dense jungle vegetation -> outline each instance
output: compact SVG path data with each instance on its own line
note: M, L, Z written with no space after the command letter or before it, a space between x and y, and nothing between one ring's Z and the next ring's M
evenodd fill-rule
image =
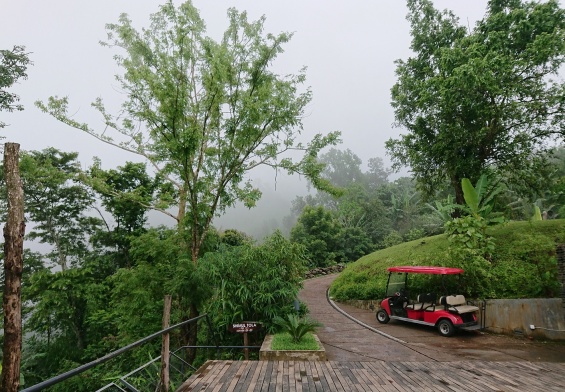
M565 60L565 12L556 1L491 0L484 18L472 29L462 25L452 13L437 11L429 0L407 0L414 56L397 62L397 80L391 91L396 121L407 133L386 144L395 169L409 166L411 175L394 179L380 156L364 162L352 151L338 149L339 133L318 134L305 144L296 142L312 92L303 89L304 73L280 77L269 68L292 34L263 34L264 19L248 22L246 12L228 11L229 26L220 42L207 37L203 21L189 0L177 7L168 1L153 15L148 29L138 32L126 15L108 26L108 42L122 71L117 78L125 98L122 108L106 108L101 98L92 103L106 125L100 131L68 114L69 98L52 97L37 104L44 112L94 139L138 155L143 160L104 170L101 161L84 170L77 153L61 151L55 147L21 153L20 166L28 230L22 284L24 342L21 369L23 385L30 386L99 357L161 329L164 296L172 295L172 324L208 313L212 327L186 328L173 333L173 347L200 343L241 344L241 336L227 332L227 325L249 319L264 324L264 329L250 338L255 345L274 327L273 318L291 313L306 269L352 262L331 289L337 299L381 298L386 266L402 264L438 264L464 267L467 295L486 298L497 297L551 296L557 293L554 246L565 241L565 156L563 122L565 85L555 77ZM213 220L238 203L251 208L262 195L249 180L249 173L259 165L306 176L313 188L308 196L296 198L281 230L256 239L236 229L217 230ZM54 387L53 391L92 391L161 354L157 341ZM2 52L1 89L10 87L30 64L25 52L16 49ZM148 219L148 211L157 211L171 219L171 226L155 226ZM187 351L186 359L198 366L208 353ZM5 94L0 110L14 110L17 97ZM241 358L241 351L223 351L223 358ZM293 161L284 154L291 149L303 154ZM7 193L2 169L2 193Z

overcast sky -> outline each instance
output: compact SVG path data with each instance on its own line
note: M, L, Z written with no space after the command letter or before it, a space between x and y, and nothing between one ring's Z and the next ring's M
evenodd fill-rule
M193 4L200 10L210 36L219 40L227 24L226 10L231 7L247 11L251 20L266 15L265 32L278 33L282 31L294 32L294 36L277 62L276 69L279 74L295 73L304 66L308 67L306 84L313 90L313 99L304 118L304 140L319 132L341 131L343 142L339 149L350 149L366 163L371 157L381 157L388 163L384 148L385 141L400 134L402 130L393 128L393 111L390 105L390 89L396 80L394 60L410 56L410 39L405 0L195 0ZM97 97L104 97L109 109L118 108L122 99L113 76L119 71L112 58L114 51L98 44L106 38L105 24L117 21L119 14L126 12L139 28L148 26L148 16L157 10L161 2L145 0L103 0L89 1L67 0L0 0L0 49L9 49L16 45L24 45L34 64L28 70L29 80L22 81L10 90L20 95L25 111L13 113L0 112L0 119L10 125L0 131L7 141L20 143L24 150L41 150L51 146L66 151L77 151L86 168L94 155L101 158L106 168L114 167L135 158L64 125L39 111L32 102L46 99L51 95L70 96L70 110L78 121L96 124L99 118L90 110L90 103ZM487 0L434 0L437 8L453 10L463 24L471 26L484 15ZM275 190L274 175L255 179L266 194Z

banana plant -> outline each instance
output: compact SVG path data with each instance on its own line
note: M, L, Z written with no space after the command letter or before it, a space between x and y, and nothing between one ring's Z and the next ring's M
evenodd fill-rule
M489 183L487 174L482 174L474 187L468 178L462 178L462 187L466 204L463 209L477 218L481 218L485 220L488 225L503 223L505 220L501 213L497 213L493 212L494 204L494 197L504 191L504 187L499 184L489 190Z
M434 204L428 203L426 205L434 215L444 223L449 221L453 219L452 215L454 211L458 206L455 203L453 195L448 195L445 201L436 200Z

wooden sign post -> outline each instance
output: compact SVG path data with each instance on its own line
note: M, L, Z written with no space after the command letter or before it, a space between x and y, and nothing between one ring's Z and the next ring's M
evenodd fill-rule
M244 354L245 360L249 360L249 351L247 347L249 344L248 337L248 333L257 331L261 329L261 324L257 322L244 321L240 323L234 323L228 326L228 331L236 333L243 333L244 346L245 346L244 350Z

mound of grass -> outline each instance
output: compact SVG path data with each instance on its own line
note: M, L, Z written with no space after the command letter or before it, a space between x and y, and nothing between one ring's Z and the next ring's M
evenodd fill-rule
M494 238L496 247L487 273L488 277L480 282L471 282L472 277L463 275L462 287L473 285L478 288L479 298L534 298L559 296L560 286L557 273L556 246L565 243L565 220L548 220L532 222L513 222L490 229L489 234ZM461 267L452 262L448 252L449 244L446 235L438 235L400 244L365 256L357 261L348 265L332 285L330 289L331 296L337 300L364 299L378 299L383 298L388 275L387 268L392 266L409 265L428 265ZM430 277L414 276L410 284L413 292L430 290L442 284L438 277Z
M319 345L317 341L314 337L312 333L308 333L301 338L298 342L295 342L292 337L289 333L278 333L273 336L271 347L274 350L318 350L320 349Z

